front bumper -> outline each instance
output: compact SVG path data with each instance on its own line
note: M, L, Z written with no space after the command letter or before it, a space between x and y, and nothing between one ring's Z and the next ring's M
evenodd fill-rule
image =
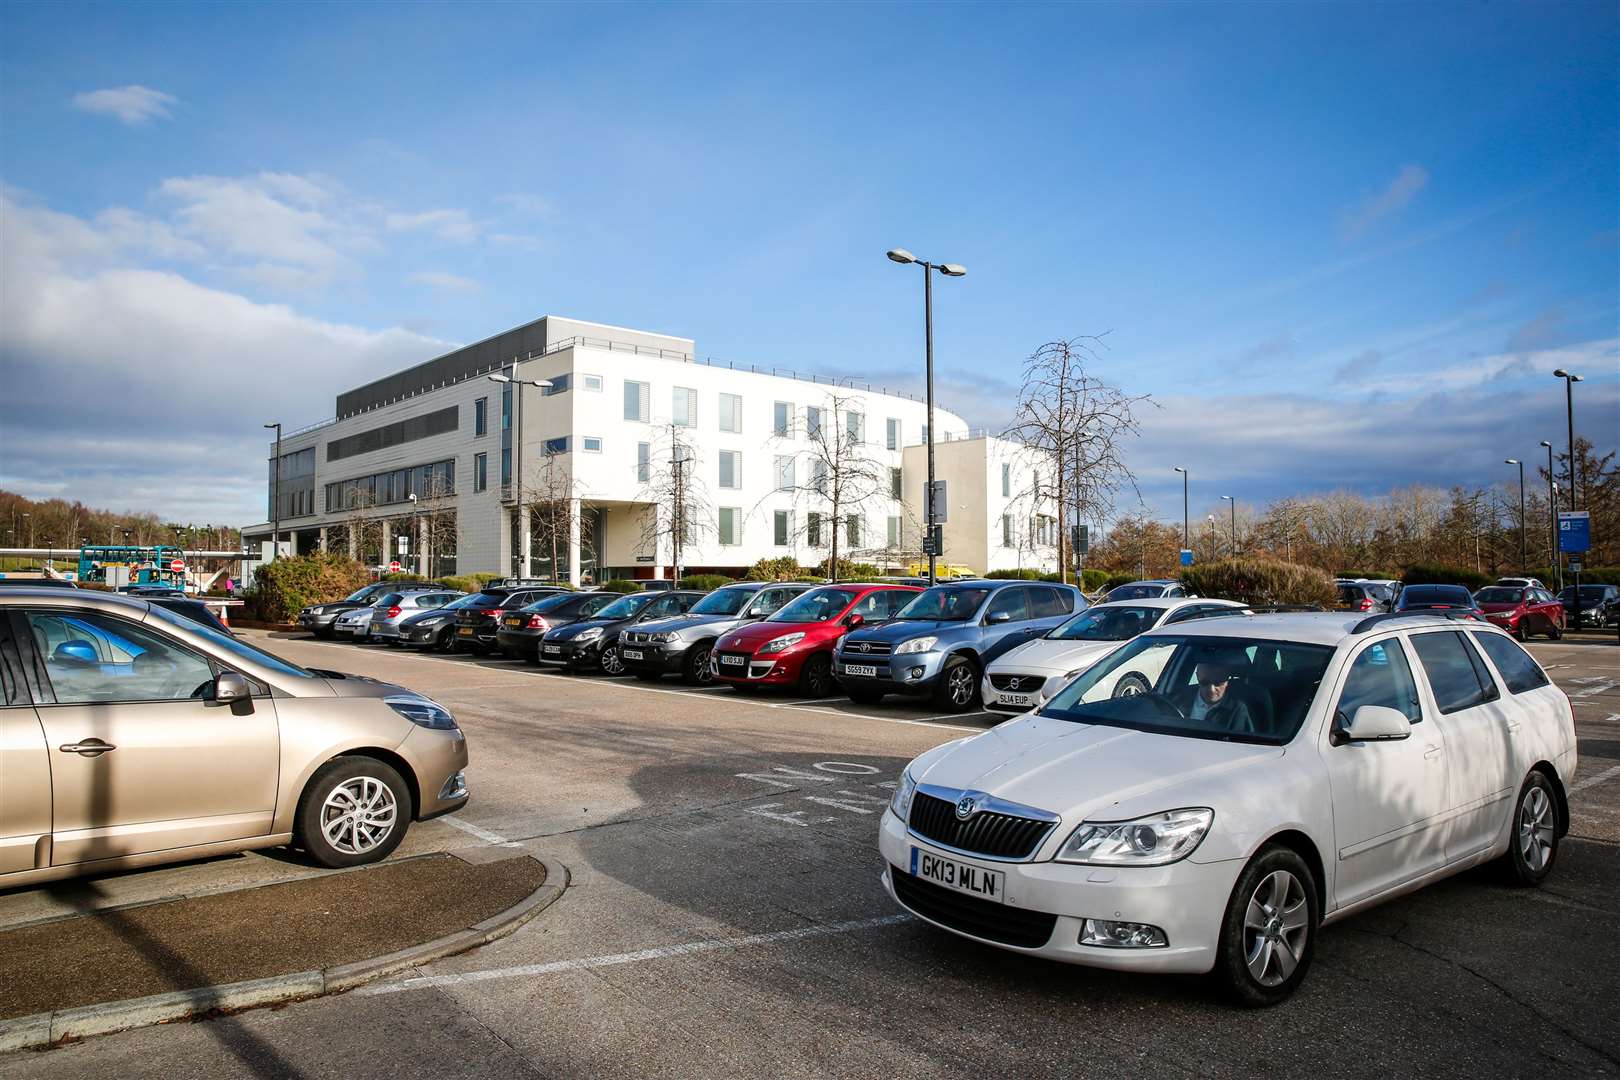
M716 678L725 682L741 685L794 686L798 683L805 660L817 651L813 649L801 653L790 650L771 654L744 653L736 650L722 650L717 648L710 656L710 669Z
M986 709L1011 715L1021 714L1041 705L1051 698L1067 682L1062 673L1044 673L1037 672L1021 676L1018 688L998 689L993 683L993 676L1001 676L1002 672L992 672L985 675L981 680L981 699Z
M402 627L400 631L400 639L403 643L413 645L428 645L436 641L449 624L453 628L453 624L436 623L438 624L414 624Z
M891 810L884 810L878 842L886 865L881 878L885 888L899 906L947 931L1000 948L1073 964L1127 971L1193 974L1209 972L1215 963L1221 919L1243 861L1237 860L1201 864L1188 860L1162 867L1104 867L1045 862L1010 862L959 855L911 835ZM909 875L914 850L1005 875L1005 904L1010 920L1023 920L1032 912L1055 916L1049 938L1040 946L1019 948L966 931L937 909L928 915L905 904L896 893L895 874ZM1167 946L1130 949L1079 944L1085 918L1146 922L1165 931ZM992 913L1002 905L980 900L979 907Z
M570 639L558 642L542 640L538 653L541 663L573 669L588 669L600 667L604 638L597 638L581 645Z
M450 731L419 728L413 730L398 751L410 764L418 779L421 803L417 808L416 819L421 820L442 815L461 808L470 798L464 774L469 760L465 735L458 729Z
M319 629L329 629L342 612L324 613L300 613L297 621L301 627L313 631Z
M526 628L508 628L503 626L495 633L495 644L498 650L506 655L516 657L528 657L536 654L538 646L546 631L538 629L531 630Z
M932 691L949 654L941 651L870 657L838 651L834 653L834 676L844 688L868 689L875 692L924 695ZM876 675L851 674L849 666L875 669Z
M632 643L620 640L620 654L628 671L643 673L669 674L681 672L691 643L680 641L669 643Z

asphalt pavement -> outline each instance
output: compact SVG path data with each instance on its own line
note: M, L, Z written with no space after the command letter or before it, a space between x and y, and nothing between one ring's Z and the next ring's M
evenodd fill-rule
M504 940L343 995L195 1023L150 1028L0 1060L7 1077L587 1077L1170 1076L1605 1075L1620 1071L1620 658L1615 645L1571 642L1530 646L1575 702L1582 761L1573 796L1573 826L1552 879L1540 890L1507 889L1482 867L1323 930L1310 979L1289 1003L1256 1013L1226 1007L1200 979L1129 976L1047 963L964 942L897 913L878 882L877 821L903 763L931 745L993 725L1000 716L941 717L916 703L873 706L554 674L518 663L277 638L266 644L293 660L399 681L450 705L469 735L473 799L461 814L415 826L402 854L510 842L569 867L571 887L541 916ZM271 852L151 870L94 883L118 898L310 872ZM0 896L0 924L53 908L51 899L34 889Z

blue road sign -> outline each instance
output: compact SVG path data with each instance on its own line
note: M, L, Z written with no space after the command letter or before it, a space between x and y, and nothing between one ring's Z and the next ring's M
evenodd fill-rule
M1180 553L1180 564L1183 566L1189 566L1193 565L1193 552L1189 549L1182 549Z
M1563 553L1570 554L1584 553L1590 549L1590 526L1589 513L1585 511L1562 511L1558 515L1559 550Z

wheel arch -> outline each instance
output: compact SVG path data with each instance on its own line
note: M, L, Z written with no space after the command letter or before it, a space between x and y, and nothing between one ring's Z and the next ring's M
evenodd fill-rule
M977 649L971 645L960 645L953 648L947 655L946 662L957 657L966 658L974 667L979 676L983 677L986 670L986 664Z
M1251 854L1251 858L1268 846L1275 845L1290 849L1300 856L1310 868L1314 879L1319 912L1325 918L1328 910L1327 900L1328 884L1325 865L1315 842L1302 830L1295 828L1285 828L1265 838Z
M1561 837L1568 834L1570 827L1570 810L1569 797L1565 785L1556 768L1551 762L1541 759L1531 766L1529 772L1538 772L1544 775L1553 789L1556 809L1558 817L1557 835Z
M367 746L347 749L331 757L328 761L335 761L350 758L369 757L388 765L398 773L407 785L412 801L412 820L419 820L422 803L419 781L414 770L406 759L393 751L380 747ZM308 788L307 779L303 787Z

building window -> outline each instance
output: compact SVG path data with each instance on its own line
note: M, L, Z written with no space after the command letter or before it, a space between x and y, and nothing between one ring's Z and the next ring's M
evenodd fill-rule
M790 543L791 529L791 511L777 509L774 513L773 528L773 538L775 546L786 546Z
M487 397L482 397L475 400L474 405L474 437L480 437L487 434Z
M886 448L892 451L901 449L901 421L897 418L888 418L886 424Z
M566 392L571 389L571 374L565 373L545 380L549 385L541 389L543 396L549 396Z
M776 456L775 461L776 491L792 491L795 487L795 459L791 456Z
M738 433L742 432L742 396L722 392L719 396L719 427L722 432Z
M887 546L891 548L899 548L901 541L901 518L897 516L888 516L887 521Z
M741 512L739 508L721 507L718 514L719 542L722 546L734 546L739 544L739 521Z
M740 452L723 450L719 454L719 487L727 489L737 489L741 487L740 478Z
M672 409L672 421L675 426L696 428L698 422L698 413L697 390L675 386L673 390Z
M1002 547L1013 548L1012 518L1010 514L1003 514L1001 518Z
M586 374L582 376L582 389L591 392L601 392L603 389L603 377L599 375Z
M821 525L822 515L818 512L808 512L806 522L806 534L807 544L811 547L820 547L822 543L821 536Z
M790 403L777 401L773 405L772 434L778 437L790 437L792 432L792 407Z
M805 409L806 429L806 436L812 439L818 438L821 434L825 417L825 410L819 407L810 406Z
M650 479L650 456L651 444L646 442L639 442L636 448L636 477L638 482L647 483Z
M1011 464L1003 463L1001 467L1001 493L1003 497L1010 497L1011 493Z
M479 453L474 455L473 464L473 491L480 492L487 490L487 453Z
M569 437L565 436L546 440L543 445L543 452L548 455L560 454L568 452L569 448Z
M501 478L501 483L503 487L510 484L512 479L511 456L511 448L503 448L501 452L500 466Z
M898 500L903 498L902 471L900 468L890 468L890 488L891 498Z
M508 383L503 388L501 397L502 405L501 425L503 431L508 431L512 428L513 410L512 384Z
M926 444L929 440L929 425L925 422L921 428L921 438L923 443Z
M648 422L650 413L650 385L645 382L625 380L624 385L624 419L629 421Z
M597 453L602 452L603 444L602 439L599 437L584 436L582 439L582 448L584 452Z
M845 414L846 431L852 444L859 445L864 444L864 414L851 411Z
M811 487L817 494L827 495L828 477L828 463L822 458L813 459L812 470Z
M861 543L861 520L859 516L851 514L846 518L846 542L851 549L859 547Z

